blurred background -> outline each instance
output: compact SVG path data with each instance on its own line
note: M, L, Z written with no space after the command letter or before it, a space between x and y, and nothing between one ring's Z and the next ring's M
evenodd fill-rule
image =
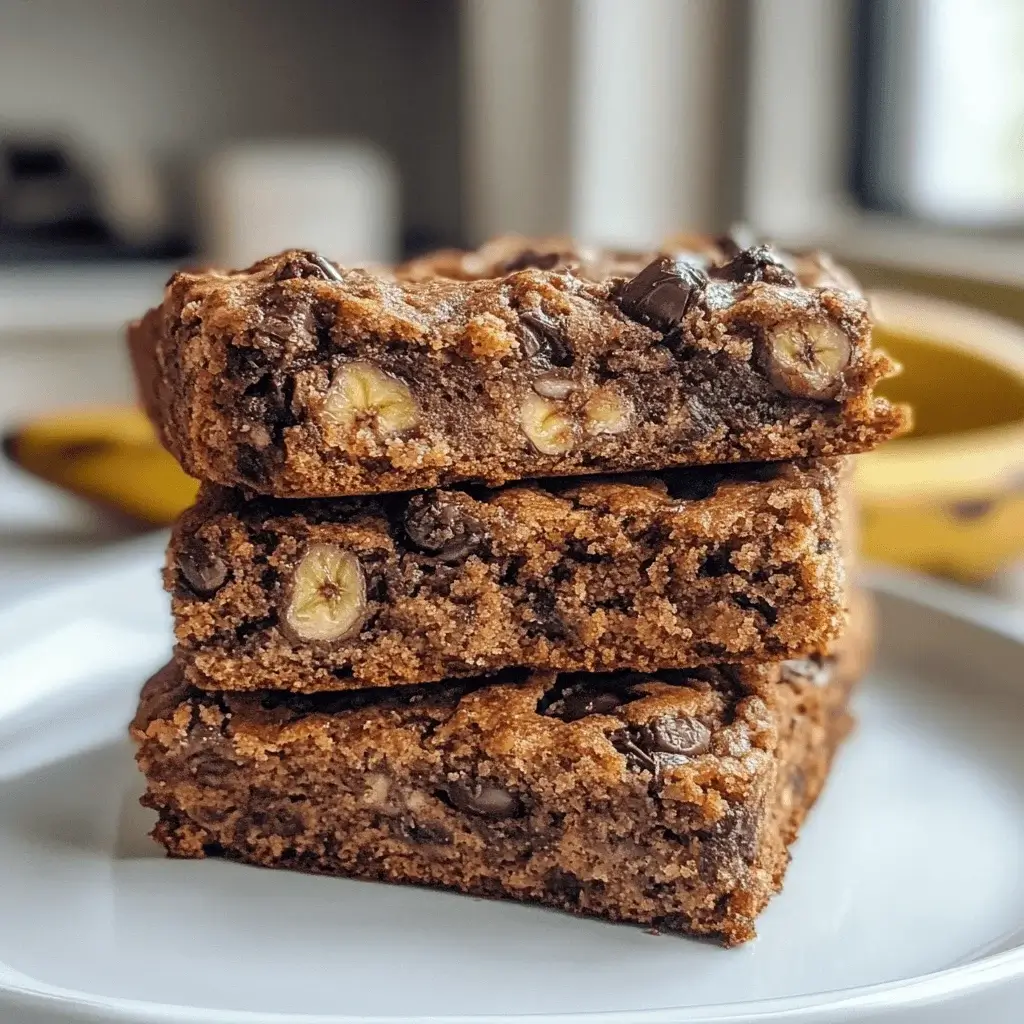
M909 367L892 392L918 405L919 434L873 457L861 480L868 554L1015 595L1024 540L1024 8L1023 0L291 0L0 0L0 417L9 457L54 480L71 457L100 458L105 442L63 410L131 403L132 389L122 341L123 324L156 302L173 267L212 261L238 266L287 245L315 248L345 263L386 261L445 245L472 245L496 233L569 234L597 243L645 247L685 228L720 232L741 221L784 246L828 248L874 293L882 338ZM0 598L43 581L77 555L124 535L130 522L46 486L9 462L0 473ZM45 461L56 436L62 461Z

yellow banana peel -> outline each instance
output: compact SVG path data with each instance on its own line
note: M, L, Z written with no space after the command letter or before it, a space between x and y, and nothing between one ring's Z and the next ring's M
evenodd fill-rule
M885 292L872 294L876 342L904 365L904 372L881 389L889 397L915 406L914 433L856 459L855 488L861 508L861 548L865 557L971 582L982 581L1006 565L1024 557L1024 332L1017 326L972 309L929 298Z
M173 458L161 447L150 422L140 410L129 406L62 411L35 419L8 434L3 438L4 451L11 460L25 470L57 486L126 515L146 525L163 526L171 524L194 500L199 484L183 472Z

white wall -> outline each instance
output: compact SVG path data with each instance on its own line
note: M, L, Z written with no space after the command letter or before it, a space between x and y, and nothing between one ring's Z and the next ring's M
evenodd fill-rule
M466 16L463 36L471 236L477 239L503 232L567 232L592 242L647 246L680 229L723 227L733 215L738 185L738 114L743 102L745 49L736 29L744 23L741 0L462 0Z
M0 135L16 131L57 131L77 141L87 153L137 153L186 165L223 139L345 133L369 138L391 151L406 172L405 200L410 223L447 233L458 226L457 9L452 0L167 0L0 0Z

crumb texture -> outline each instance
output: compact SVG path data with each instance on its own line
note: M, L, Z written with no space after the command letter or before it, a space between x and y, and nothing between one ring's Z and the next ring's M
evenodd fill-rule
M755 667L718 667L653 674L507 673L497 678L464 680L405 688L305 695L273 691L214 695L190 688L173 662L147 685L132 730L149 787L144 802L160 814L154 835L176 857L223 856L255 864L434 886L552 906L568 911L715 938L730 946L754 937L754 919L782 883L792 841L826 777L832 754L850 726L846 699L868 653L864 621L828 655Z
M208 487L174 530L164 577L172 598L179 657L189 683L208 690L277 689L314 691L418 683L521 666L574 671L643 670L796 657L821 648L838 635L845 621L845 587L840 529L839 462L827 461L802 464L768 464L676 470L649 477L563 480L509 486L501 490L451 489L376 498L295 501L244 498L237 492Z
M499 240L476 253L441 253L392 270L339 269L313 253L290 251L236 272L178 273L169 281L162 303L129 329L129 343L142 399L170 451L196 478L281 497L318 497L393 492L477 480L493 485L529 478L839 455L868 449L907 426L907 412L873 395L876 383L896 370L892 361L873 347L866 301L846 275L820 256L794 257L735 240L677 239L660 254L591 252L562 241Z

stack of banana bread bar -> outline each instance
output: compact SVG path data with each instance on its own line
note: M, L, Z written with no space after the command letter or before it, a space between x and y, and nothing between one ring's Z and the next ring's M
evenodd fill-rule
M144 403L166 446L204 487L173 533L165 570L178 639L173 661L145 685L133 730L159 840L173 856L211 857L502 897L739 944L754 935L754 919L781 885L791 845L849 725L848 697L869 656L871 626L865 600L847 585L843 498L844 456L871 448L904 428L908 414L872 393L896 367L872 345L867 304L849 278L819 254L790 255L731 239L680 239L654 254L593 251L561 241L496 240L476 252L444 252L387 270L341 269L314 252L289 251L237 272L176 273L160 304L129 330L130 347Z

